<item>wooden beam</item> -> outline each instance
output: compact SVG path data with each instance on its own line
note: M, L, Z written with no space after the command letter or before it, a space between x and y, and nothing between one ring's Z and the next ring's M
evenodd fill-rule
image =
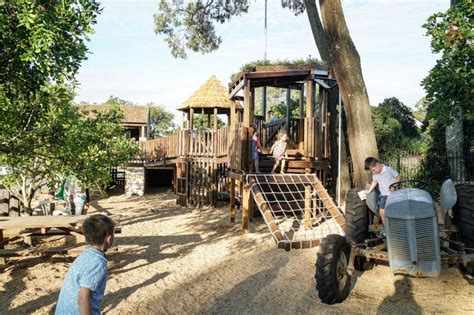
M236 84L237 85L233 84L228 98L232 100L241 89L244 88L246 81L246 75L244 74L237 80L241 80L239 81L234 81Z
M235 222L235 198L236 180L233 178L231 178L230 183L230 222Z
M290 108L291 104L291 91L290 87L287 87L286 98L286 131L289 138L290 134L290 128L291 110ZM293 138L292 140L294 140Z
M306 117L309 118L313 118L314 113L313 112L314 105L315 87L314 83L311 79L306 82Z
M311 70L297 70L295 71L283 71L261 72L254 72L246 73L245 78L248 79L268 78L283 77L304 76L308 76L311 74Z
M189 129L193 129L194 127L194 108L190 108L189 117L189 123L188 127Z

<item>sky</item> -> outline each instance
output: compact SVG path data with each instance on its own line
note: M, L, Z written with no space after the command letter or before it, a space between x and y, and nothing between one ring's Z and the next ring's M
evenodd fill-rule
M236 72L243 64L264 57L264 0L251 0L249 12L217 27L217 32L224 39L219 49L209 54L189 53L187 59L174 59L161 36L154 33L153 14L157 11L159 0L136 1L128 0L102 1L103 9L88 46L91 52L82 67L77 78L80 84L75 101L103 103L112 95L143 105L151 102L162 105L172 112L212 75L216 75L224 84L229 83L231 74ZM420 82L434 65L438 56L432 54L429 39L421 25L433 13L447 10L450 0L404 0L342 0L343 7L350 34L361 58L362 69L371 104L375 105L390 97L395 97L411 108L424 94ZM268 59L298 59L310 56L319 58L306 13L296 16L289 10L281 7L281 0L268 0Z

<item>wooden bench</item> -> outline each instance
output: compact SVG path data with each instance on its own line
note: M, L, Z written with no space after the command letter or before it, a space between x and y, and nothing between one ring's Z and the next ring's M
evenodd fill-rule
M72 255L80 253L86 245L84 236L82 233L82 224L89 215L80 215L78 216L41 216L19 217L0 217L0 267L6 264L6 257L21 256L39 256L59 254ZM31 237L36 236L50 237L56 235L74 235L78 243L64 246L53 246L35 247L12 249L5 249L5 246L14 241L21 239L31 241ZM118 217L112 217L116 224L115 233L121 233L121 228L118 224ZM118 247L108 250L113 252L118 251ZM3 236L8 232L9 236Z

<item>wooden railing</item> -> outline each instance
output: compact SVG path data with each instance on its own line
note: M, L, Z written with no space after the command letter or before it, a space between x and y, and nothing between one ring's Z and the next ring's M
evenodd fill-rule
M266 132L264 132L265 137L263 137L263 145L266 147L270 146L273 142L277 140L278 134L281 132L287 132L286 119L280 119L264 125ZM303 136L300 132L300 118L291 118L289 124L289 133L288 135L291 141L295 143L299 143Z
M217 132L211 129L206 129L192 130L188 129L178 131L176 134L160 138L148 140L140 143L140 158L142 161L149 162L163 161L180 157L222 157L227 155L228 131L228 127L217 129Z
M326 157L325 154L325 143L327 143L327 130L322 128L320 123L319 118L305 118L304 122L306 126L305 131L305 136L304 147L305 155L308 157L321 159ZM317 131L322 129L322 133Z
M229 133L229 149L228 156L229 168L235 170L241 170L242 168L242 124L240 123L232 127Z
M219 129L218 128L216 135L216 156L218 157L222 157L227 155L228 153L228 145L229 129L228 127L224 127Z

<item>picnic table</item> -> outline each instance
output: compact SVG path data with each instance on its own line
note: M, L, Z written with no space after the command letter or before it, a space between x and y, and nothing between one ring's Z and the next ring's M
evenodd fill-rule
M0 267L6 264L7 257L22 256L39 256L59 254L70 255L75 255L81 252L86 245L84 236L81 229L83 221L90 215L79 215L75 216L40 216L18 217L0 217ZM33 246L26 248L5 249L5 246L12 242L22 239L31 245L31 238L35 236L46 237L54 236L57 235L74 235L77 241L73 244L61 246L45 246L37 247ZM121 228L116 226L115 232L120 234ZM117 251L117 247L108 250L111 251ZM112 217L116 223L117 225L117 218Z

